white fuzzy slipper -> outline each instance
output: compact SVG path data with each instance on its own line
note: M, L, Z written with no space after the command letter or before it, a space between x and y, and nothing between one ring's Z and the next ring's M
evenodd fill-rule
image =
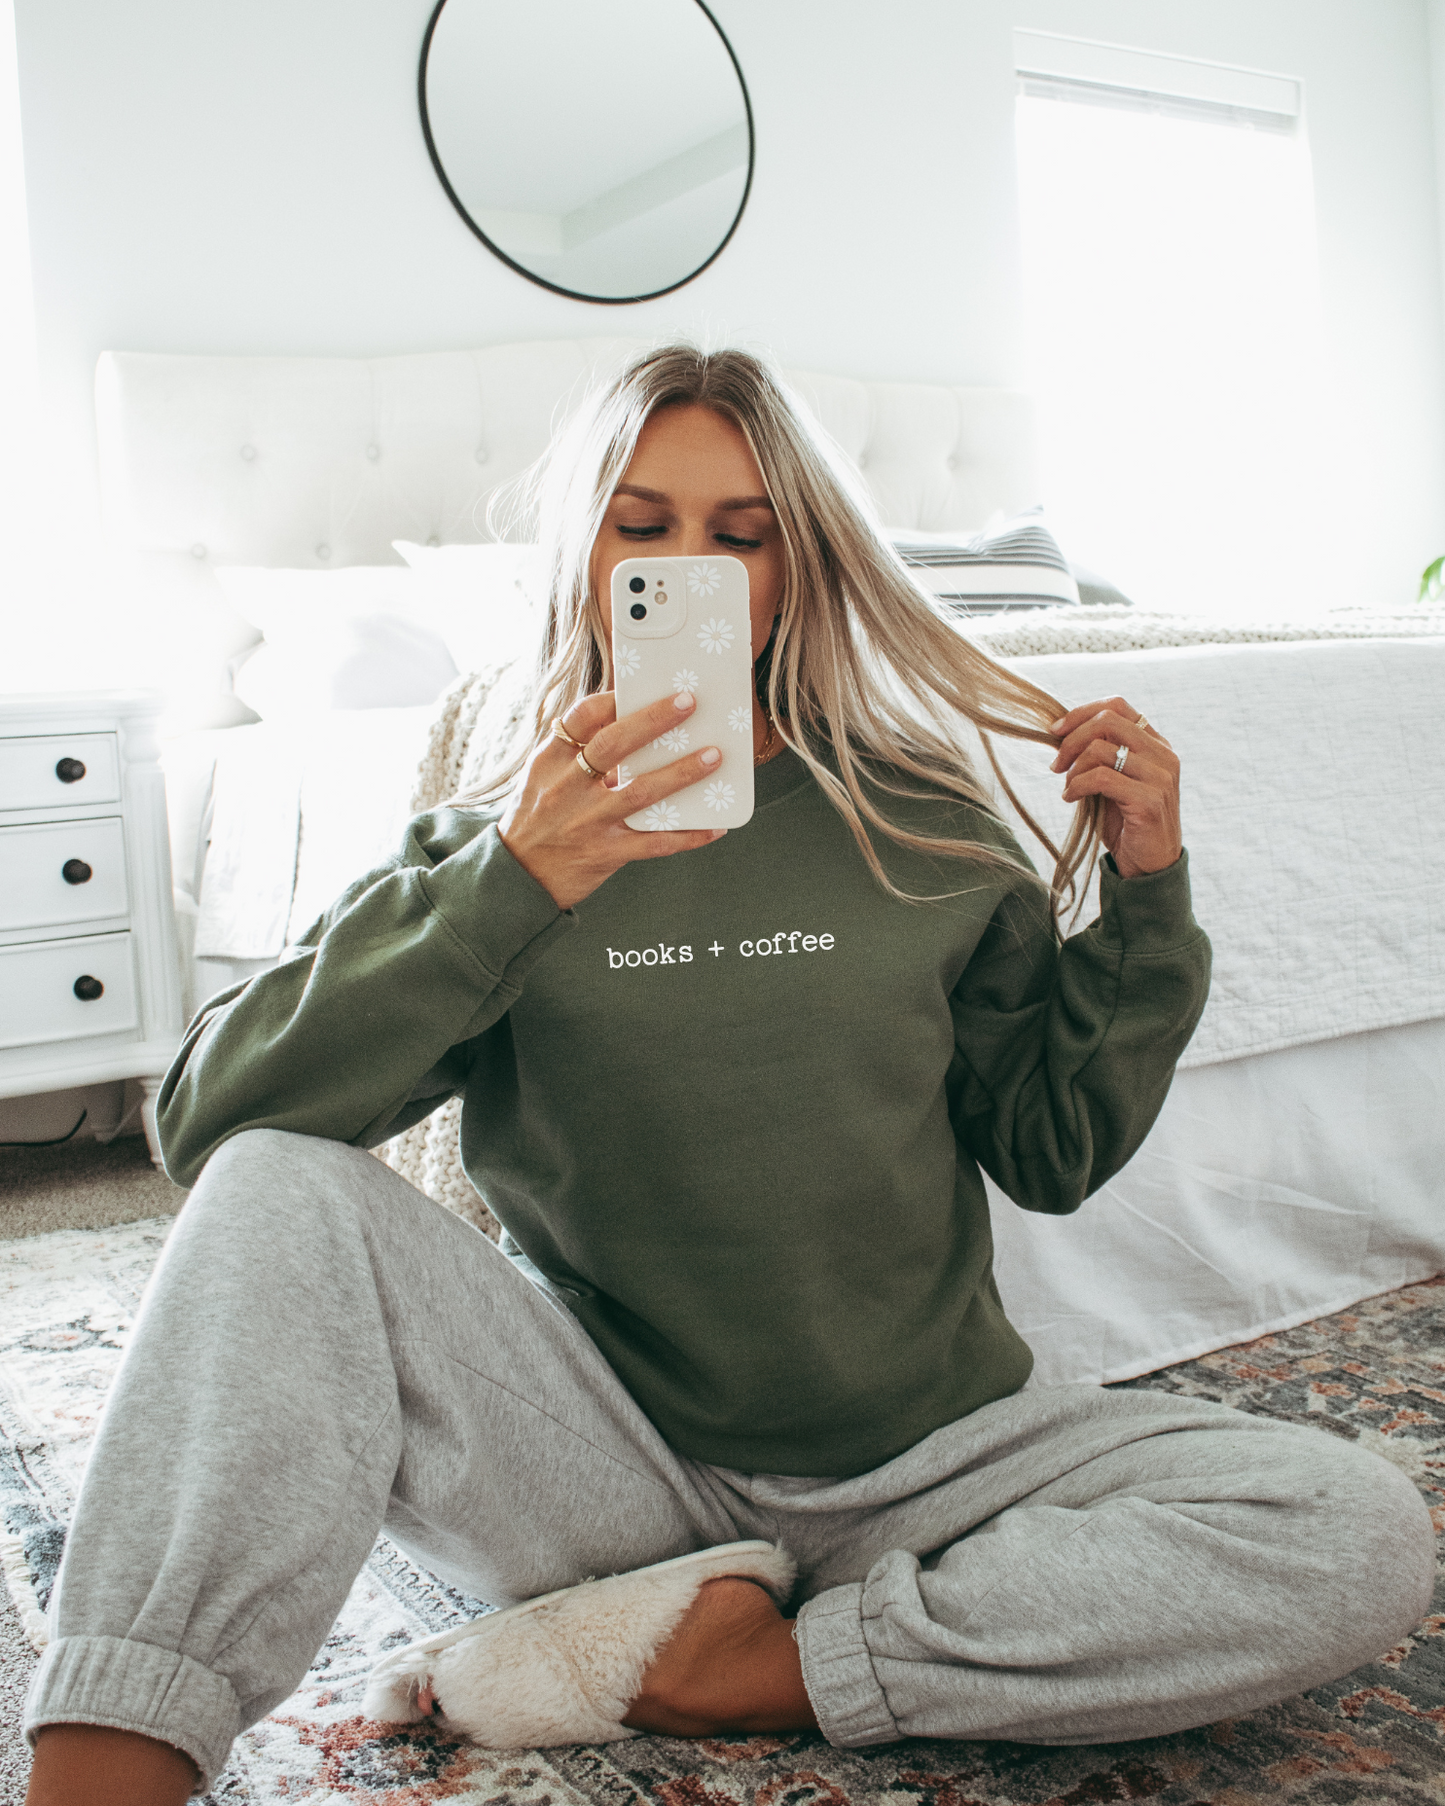
M647 1668L676 1628L705 1582L726 1576L757 1580L782 1602L794 1586L795 1562L782 1548L763 1541L744 1541L703 1550L606 1579L590 1580L504 1609L396 1651L373 1668L361 1709L365 1716L379 1722L414 1722L425 1718L490 1748L513 1749L616 1741L640 1734L622 1723Z

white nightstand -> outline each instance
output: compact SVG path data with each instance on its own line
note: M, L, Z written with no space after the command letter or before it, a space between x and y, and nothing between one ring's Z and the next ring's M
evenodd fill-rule
M173 908L164 778L158 762L156 723L163 699L151 692L77 692L65 694L0 696L0 1098L34 1094L126 1078L143 1080L145 1130L153 1159L159 1164L154 1099L183 1032L181 973Z

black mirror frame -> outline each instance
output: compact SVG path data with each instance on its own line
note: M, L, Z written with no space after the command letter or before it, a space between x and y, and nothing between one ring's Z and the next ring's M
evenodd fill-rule
M600 297L561 287L532 272L501 249L479 228L458 196L445 171L432 132L426 97L426 78L429 55L434 33L447 0L438 0L428 21L421 48L417 81L419 112L427 151L440 184L468 229L502 262L530 282L554 293L591 304L613 306L629 305L667 295L690 283L714 262L730 242L742 218L750 196L755 166L756 140L753 111L746 81L731 43L704 0L693 0L714 28L734 68L744 101L749 145L747 177L738 207L728 230L709 256L688 274L665 287L642 294L617 297Z

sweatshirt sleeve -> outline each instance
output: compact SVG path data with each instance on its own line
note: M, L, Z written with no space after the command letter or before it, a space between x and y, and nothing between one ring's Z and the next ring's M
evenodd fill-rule
M1108 858L1100 869L1100 918L1059 946L1036 896L1018 888L1006 894L952 995L957 1055L951 1088L954 1126L959 1141L1010 1198L1026 1209L1065 1215L1120 1170L1139 1148L1163 1105L1176 1064L1201 1016L1209 989L1210 943L1192 916L1186 854L1164 871L1123 880Z
M158 1095L157 1124L167 1171L178 1184L191 1185L216 1147L243 1130L268 1126L368 1146L420 1119L465 1081L460 1045L498 1021L520 992L527 970L574 921L509 854L493 825L441 809L412 821L398 856L352 885L283 963L212 999L193 1021Z

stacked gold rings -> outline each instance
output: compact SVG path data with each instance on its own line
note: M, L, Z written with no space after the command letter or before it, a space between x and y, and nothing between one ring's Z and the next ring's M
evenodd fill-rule
M568 733L560 715L552 719L551 732L556 738L578 749L575 762L585 775L594 780L602 780L606 774L592 767L586 758L585 749L586 743L578 740Z

